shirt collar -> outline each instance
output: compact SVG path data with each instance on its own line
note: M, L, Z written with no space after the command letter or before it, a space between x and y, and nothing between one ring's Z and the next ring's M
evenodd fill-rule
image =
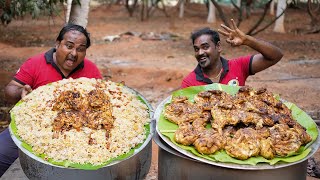
M205 77L203 72L202 69L199 64L198 64L194 71L196 75L196 80L199 81L204 82L208 84L212 84L213 83L209 78ZM220 77L220 80L218 81L221 81L229 71L228 61L222 57L220 57L220 59L222 63L223 72L222 73Z
M51 49L45 53L45 59L47 64L50 64L61 74L62 78L66 78L59 68L55 63L53 59L53 53L57 51L55 50L57 49L53 48ZM80 69L84 68L84 61L82 61L68 76L68 77L75 72Z

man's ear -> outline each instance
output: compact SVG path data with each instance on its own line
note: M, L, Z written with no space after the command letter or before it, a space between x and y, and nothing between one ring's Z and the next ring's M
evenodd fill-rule
M55 46L56 50L59 46L60 44L60 41L56 41Z
M222 51L221 42L222 41L218 41L216 44L216 49L217 47L219 53L220 52Z

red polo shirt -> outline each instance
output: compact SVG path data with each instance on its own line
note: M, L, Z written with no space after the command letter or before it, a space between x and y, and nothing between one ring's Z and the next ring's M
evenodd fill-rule
M253 75L253 73L251 73L251 68L252 60L253 56L243 56L245 57L240 57L235 59L229 60L227 60L221 57L220 59L222 63L223 72L222 73L220 78L219 83L224 84L233 85L244 86L246 80L249 75ZM185 88L191 86L195 86L211 84L213 83L208 77L206 74L204 74L200 66L198 64L197 67L183 79L181 86L181 88Z
M49 83L61 80L65 78L70 78L70 77L74 79L82 77L93 78L97 78L101 79L102 77L100 72L94 63L85 58L83 62L76 67L69 75L68 77L65 77L53 60L53 54L56 50L53 48L47 52L35 56L28 59L20 68L14 77L14 80L23 85L27 84L31 86L32 89L36 89L40 86L45 85Z

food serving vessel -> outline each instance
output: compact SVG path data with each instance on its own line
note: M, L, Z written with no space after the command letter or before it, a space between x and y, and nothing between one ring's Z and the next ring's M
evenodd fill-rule
M134 150L134 153L125 159L119 160L114 161L99 169L95 170L85 170L67 167L59 166L50 163L37 156L30 152L22 146L22 143L13 133L11 126L9 126L10 134L13 140L18 147L19 151L19 157L22 169L26 175L29 179L46 179L51 180L72 179L85 180L92 179L96 180L103 179L120 179L133 180L142 179L146 176L149 171L151 163L152 147L152 141L151 141L153 134L155 125L153 125L154 121L150 121L150 132L140 147ZM132 92L141 98L146 104L149 110L150 119L153 117L153 111L152 107L143 96L136 91L129 88Z
M159 147L158 160L158 165L159 169L158 172L159 180L164 180L174 176L178 179L189 179L193 180L204 179L222 179L226 180L231 179L249 180L253 179L278 180L290 179L291 180L297 180L306 179L307 165L308 160L318 149L320 145L320 137L319 132L317 138L310 147L312 149L307 156L300 160L288 163L284 162L279 162L273 165L266 163L259 163L255 165L247 165L231 163L227 163L212 161L199 157L188 151L183 149L176 145L167 137L162 134L161 133L157 126L155 135L154 136L154 140ZM166 104L170 102L171 96L169 96L160 103L156 109L154 115L157 125L161 114Z

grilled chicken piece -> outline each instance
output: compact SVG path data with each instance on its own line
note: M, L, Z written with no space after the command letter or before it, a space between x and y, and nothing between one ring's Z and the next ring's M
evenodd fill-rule
M300 147L302 144L299 135L294 129L289 127L288 125L282 124L276 124L276 125L270 128L270 130L272 141L274 145L274 149L277 155L280 156L287 156L288 154L296 152Z
M64 130L70 130L71 128L75 128L78 132L82 126L86 123L86 118L83 113L82 113L78 111L72 110L70 111L64 111L60 112L54 120L53 125L53 131L56 132L60 132Z
M81 96L80 92L76 91L77 90L72 91L68 90L69 91L64 91L60 93L59 97L54 100L53 110L81 110L86 106L86 102L84 98L82 97Z
M223 148L225 144L225 140L222 135L216 131L212 129L207 129L203 131L202 130L199 134L199 137L195 140L193 144L198 152L202 154L213 154L217 151Z
M307 133L305 128L299 124L297 123L296 123L293 128L299 135L302 145L306 145L308 143L312 141L312 137Z
M211 110L211 112L213 119L211 123L212 127L213 128L221 132L224 127L224 126L229 125L235 125L239 123L240 121L236 111L234 111L231 109L227 109L221 108L217 106L214 106Z
M232 157L242 160L246 160L250 157L259 155L260 149L260 144L259 137L256 130L255 130L251 128L242 128L244 129L239 129L232 138L227 138L225 147L226 153Z
M183 125L182 123L176 131L174 137L174 139L177 143L182 144L187 146L193 144L194 142L198 137L198 131L196 131L192 125L188 123L184 123Z
M96 108L96 109L106 106L106 104L110 106L110 102L109 98L105 92L104 91L95 89L95 90L90 91L88 94L88 101L90 106Z
M174 98L173 98L171 103L165 107L164 114L165 117L170 121L176 124L182 124L186 122L192 122L196 119L200 118L202 110L196 105L188 101L186 97L176 97Z
M217 90L207 90L209 91L204 91L197 94L194 98L195 103L205 111L206 110L211 110L212 107L216 105L219 105L220 107L229 108L229 109L232 108L232 96L223 91Z
M276 152L275 152L273 143L271 138L270 137L266 139L262 138L260 141L260 155L265 158L268 159L273 159L275 156Z

